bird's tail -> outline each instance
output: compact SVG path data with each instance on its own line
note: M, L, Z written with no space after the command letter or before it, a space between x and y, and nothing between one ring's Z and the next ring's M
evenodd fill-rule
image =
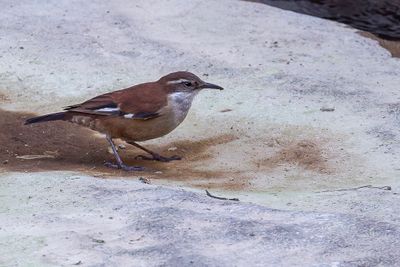
M54 113L41 116L30 118L25 121L25 125L35 123L45 122L49 121L64 120L66 112L57 112L59 113Z

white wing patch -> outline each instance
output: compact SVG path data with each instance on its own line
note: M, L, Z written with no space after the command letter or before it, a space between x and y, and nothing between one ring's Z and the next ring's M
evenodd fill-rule
M95 110L96 112L100 112L111 113L118 112L121 110L118 108L103 108Z
M128 114L124 114L124 118L131 119L135 116L135 114L129 113Z

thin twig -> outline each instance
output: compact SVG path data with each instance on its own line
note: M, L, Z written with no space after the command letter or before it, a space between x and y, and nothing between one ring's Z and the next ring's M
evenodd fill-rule
M335 111L335 108L333 107L322 107L319 109L323 112L331 112Z
M216 196L212 195L208 190L205 190L206 193L209 197L221 200L237 201L239 201L239 199L237 198L228 198Z
M389 190L393 189L389 186L376 187L371 185L366 185L362 186L353 188L341 189L333 190L329 190L314 192L317 193L331 192L344 191L349 191L358 190L363 188L367 188L378 189L391 191Z

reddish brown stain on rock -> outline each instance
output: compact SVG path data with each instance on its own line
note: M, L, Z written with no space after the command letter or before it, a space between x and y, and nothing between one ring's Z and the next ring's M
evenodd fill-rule
M121 177L131 177L135 179L142 176L148 178L175 181L201 188L215 188L229 190L241 190L251 187L252 173L261 171L266 174L276 168L283 166L292 166L310 171L327 174L331 173L331 168L328 163L329 156L324 148L324 144L311 139L278 141L271 139L253 139L254 145L266 143L266 155L255 152L251 154L242 153L250 165L239 167L222 165L220 166L209 166L210 161L218 158L218 146L225 146L239 138L232 134L225 134L194 140L183 140L162 145L151 145L147 147L165 156L179 155L184 159L167 163L134 159L137 155L145 153L127 144L125 149L119 151L126 165L143 166L148 169L143 172L126 172L108 168L104 166L104 161L114 161L113 155L108 152L108 144L105 139L94 135L92 131L67 122L53 122L29 125L24 125L24 120L34 115L27 113L18 113L0 110L0 171L25 171L29 172L62 170L67 171L77 171L104 178ZM20 158L29 155L35 159L24 159ZM168 149L174 146L173 152ZM39 155L45 158L34 158ZM241 153L239 150L231 153Z
M275 168L281 166L294 166L302 168L306 170L313 171L321 173L329 173L332 171L328 164L328 158L326 150L323 149L323 145L315 141L309 140L301 140L299 141L294 141L281 144L277 152L268 157L258 161L258 165L265 166L271 168Z

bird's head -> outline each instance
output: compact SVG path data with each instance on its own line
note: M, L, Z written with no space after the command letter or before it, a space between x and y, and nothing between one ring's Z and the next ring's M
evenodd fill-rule
M162 77L158 81L165 89L168 94L179 92L182 93L194 94L203 89L214 89L223 90L223 88L217 85L203 81L197 76L192 73L183 71L175 72Z

